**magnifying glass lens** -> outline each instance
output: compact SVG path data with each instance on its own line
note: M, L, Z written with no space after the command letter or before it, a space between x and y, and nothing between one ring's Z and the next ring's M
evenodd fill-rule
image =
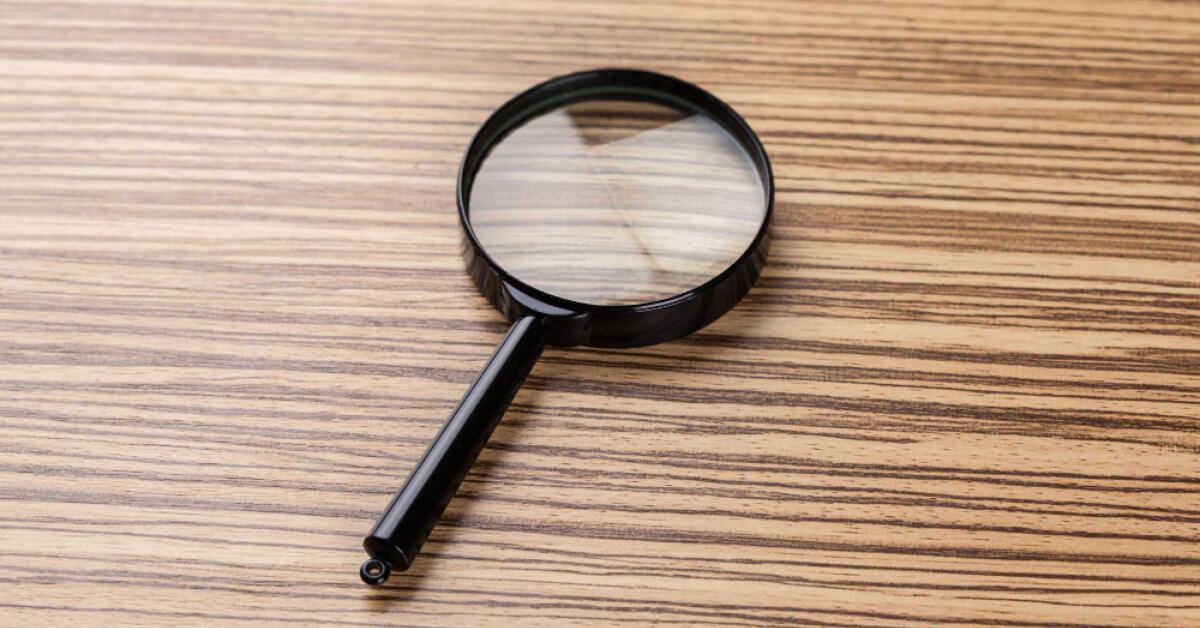
M529 286L558 297L593 306L620 306L658 301L692 290L729 268L752 245L767 212L767 195L762 178L745 148L718 123L706 115L651 101L608 97L571 102L525 121L494 144L480 165L469 193L468 220L481 246L495 264Z

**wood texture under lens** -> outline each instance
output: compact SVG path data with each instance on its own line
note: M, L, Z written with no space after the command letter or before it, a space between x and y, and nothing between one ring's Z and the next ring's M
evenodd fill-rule
M297 626L457 625L1196 626L1200 623L1200 8L1188 2L707 2L652 3L132 2L0 2L0 530L0 625ZM505 330L462 273L452 187L461 152L479 123L508 96L556 73L604 65L642 66L706 85L748 117L771 152L779 184L771 266L741 307L695 338L631 352L549 349L412 572L379 591L358 584L359 542Z
M490 150L475 175L469 195L468 215L476 238L494 262L529 285L553 295L592 305L632 305L667 299L696 288L729 268L751 247L762 228L767 209L765 179L743 146L714 120L653 103L633 101L588 100L552 110L511 131Z

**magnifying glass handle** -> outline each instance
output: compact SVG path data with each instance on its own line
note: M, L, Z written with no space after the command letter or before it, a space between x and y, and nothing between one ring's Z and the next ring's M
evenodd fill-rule
M414 470L364 541L364 548L371 557L361 566L360 575L367 584L382 585L393 571L403 571L408 568L452 498L518 390L541 354L546 343L546 319L528 314L517 320L435 438Z

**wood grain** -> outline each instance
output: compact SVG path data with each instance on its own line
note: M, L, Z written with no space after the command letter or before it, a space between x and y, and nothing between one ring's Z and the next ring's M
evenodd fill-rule
M782 2L777 0L578 3L214 1L0 1L0 625L543 625L1200 626L1200 4L1174 1ZM733 313L691 339L634 351L548 350L413 570L376 591L357 582L361 539L506 328L463 274L452 193L459 156L478 124L509 95L553 74L608 65L647 67L701 83L742 111L766 142L779 182L772 260L759 285Z

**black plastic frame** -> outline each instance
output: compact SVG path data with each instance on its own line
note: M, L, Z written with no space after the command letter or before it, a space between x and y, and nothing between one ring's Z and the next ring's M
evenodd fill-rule
M753 286L766 262L770 243L769 228L774 206L774 181L770 163L761 141L741 116L714 95L693 84L667 75L635 69L601 69L574 73L550 79L515 96L494 112L483 124L467 148L457 178L457 206L464 237L464 254L468 272L481 293L512 322L528 314L551 320L548 343L559 345L586 345L602 347L635 347L659 343L681 337L708 325L736 305ZM748 153L760 176L767 205L760 229L746 250L728 268L698 287L668 298L640 304L613 306L593 305L569 300L538 290L506 272L489 256L471 227L469 211L470 191L477 171L489 152L507 133L530 119L565 104L607 95L625 98L635 95L706 115L720 123Z

